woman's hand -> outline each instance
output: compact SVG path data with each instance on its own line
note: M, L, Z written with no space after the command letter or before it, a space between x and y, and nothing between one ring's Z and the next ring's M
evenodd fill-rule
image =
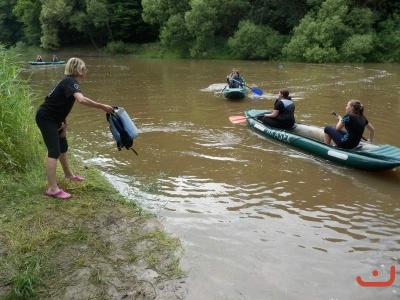
M67 124L63 122L62 123L62 124L60 128L58 129L59 133L59 135L61 138L65 138L67 133Z
M103 104L105 105L103 105L103 110L108 113L110 114L114 113L114 108L112 106L108 105Z

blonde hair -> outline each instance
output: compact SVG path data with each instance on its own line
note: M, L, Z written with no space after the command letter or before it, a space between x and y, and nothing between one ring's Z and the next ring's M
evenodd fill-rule
M83 71L82 71L85 66L85 63L81 59L73 57L68 60L66 65L65 68L64 74L74 76L74 77L82 75Z

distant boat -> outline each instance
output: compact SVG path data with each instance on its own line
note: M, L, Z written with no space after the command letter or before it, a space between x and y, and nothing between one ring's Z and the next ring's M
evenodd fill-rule
M65 64L65 61L61 60L60 61L54 62L51 61L45 62L30 61L28 62L32 65L50 65L61 64Z

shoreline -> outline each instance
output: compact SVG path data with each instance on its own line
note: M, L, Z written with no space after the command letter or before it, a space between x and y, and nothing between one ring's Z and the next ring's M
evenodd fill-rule
M127 201L95 167L85 166L73 160L72 165L86 180L82 183L60 180L60 187L73 194L72 198L64 201L44 196L45 184L45 175L35 176L36 180L25 187L26 178L5 174L1 183L3 194L0 198L0 203L5 209L0 216L0 240L4 246L0 246L0 265L2 269L0 276L0 297L16 297L20 292L30 299L183 299L186 292L184 274L179 265L179 257L183 251L180 241L167 235L160 221L154 216L146 212L135 202ZM16 206L11 204L17 195L7 193L7 189L17 191L18 199ZM17 214L14 207L19 207ZM60 173L57 178L62 178ZM21 195L22 191L26 196Z

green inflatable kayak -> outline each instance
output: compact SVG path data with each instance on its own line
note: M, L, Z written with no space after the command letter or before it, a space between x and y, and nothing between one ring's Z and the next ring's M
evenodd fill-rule
M44 62L30 61L28 62L32 65L52 65L61 64L65 64L65 61L60 61L54 62L50 61Z
M247 94L246 87L236 88L231 88L227 87L223 90L223 94L225 98L230 99L241 99L245 98Z
M328 145L323 142L324 133L323 128L315 126L297 123L290 129L286 130L270 127L255 118L271 111L250 109L245 111L245 117L241 117L247 121L253 130L267 137L272 138L291 145L299 149L339 164L349 167L371 171L381 171L390 170L400 166L400 148L390 145L375 145L368 142L362 143L354 149L344 149L337 147ZM240 123L239 116L230 118L232 123Z

